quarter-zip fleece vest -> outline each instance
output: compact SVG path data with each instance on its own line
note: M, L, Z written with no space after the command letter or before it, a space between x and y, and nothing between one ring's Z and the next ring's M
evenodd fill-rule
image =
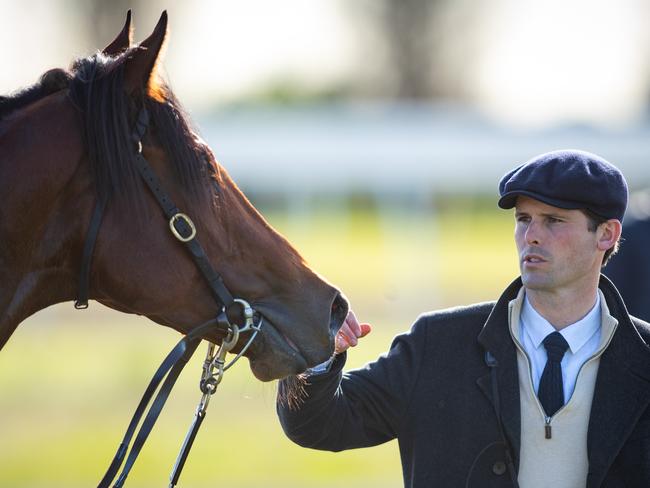
M522 345L519 323L524 296L523 287L516 298L509 303L509 324L511 336L516 345L520 396L521 420L521 442L518 480L521 488L580 488L585 487L588 473L587 438L589 420L598 369L601 355L607 347L619 322L610 315L605 299L601 291L601 339L597 351L584 363L579 372L574 391L568 402L550 418L547 418L534 390L529 359Z

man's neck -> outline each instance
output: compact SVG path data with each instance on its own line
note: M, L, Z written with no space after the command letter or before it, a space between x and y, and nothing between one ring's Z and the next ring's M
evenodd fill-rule
M550 292L543 290L532 290L526 289L527 298L535 310L541 315L557 330L561 330L585 317L595 304L597 297L597 286L587 290L567 290Z

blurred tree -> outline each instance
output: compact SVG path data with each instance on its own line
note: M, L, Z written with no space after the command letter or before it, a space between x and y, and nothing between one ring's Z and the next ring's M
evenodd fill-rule
M130 8L133 14L134 24L137 28L139 19L149 19L148 12L156 5L156 0L113 0L109 2L104 0L67 0L75 9L79 18L83 19L87 39L95 49L101 49L111 42L124 24L127 12ZM142 31L140 26L140 34L136 33L134 41L139 42L148 34L147 30ZM146 28L150 28L150 19Z
M432 18L441 7L445 0L384 0L381 14L377 20L385 35L388 49L388 57L396 78L395 95L401 98L428 98L432 93L430 76L433 60L433 46L430 40L430 27L432 23Z
M379 95L408 99L449 98L463 98L466 93L465 86L466 72L472 61L475 50L476 30L481 8L474 3L466 0L361 0L348 4L356 20L370 29L366 40L372 47L372 54L367 50L362 54L366 68L374 62L382 66L372 75L375 88Z

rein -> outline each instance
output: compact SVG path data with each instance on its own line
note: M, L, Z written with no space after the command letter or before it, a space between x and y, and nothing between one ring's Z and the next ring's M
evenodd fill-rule
M220 346L209 341L206 358L203 364L200 385L202 395L192 422L170 475L170 488L176 486L194 440L205 417L210 398L216 391L226 370L242 357L256 337L262 325L263 319L245 300L233 297L225 285L221 276L213 268L196 235L196 227L190 218L179 210L164 190L158 177L142 153L142 140L149 124L149 114L144 106L140 111L131 137L137 149L136 166L141 176L158 202L169 222L170 231L186 248L207 282L220 311L217 317L195 327L177 343L161 364L151 380L136 409L117 451L98 488L109 488L123 463L123 468L113 487L118 488L122 487L161 411L178 377L202 340L202 335L217 328L226 334ZM92 256L107 201L100 198L96 204L86 236L81 263L78 293L74 308L81 309L88 308L88 294ZM245 320L243 325L231 324L227 312L232 306L240 306ZM242 349L230 362L226 363L226 355L235 348L241 334L252 332ZM152 402L129 452L129 444L150 402Z

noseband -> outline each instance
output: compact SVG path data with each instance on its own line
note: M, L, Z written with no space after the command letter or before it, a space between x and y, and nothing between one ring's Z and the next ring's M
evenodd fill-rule
M108 488L122 465L133 435L153 396L158 391L134 441L123 469L113 486L117 488L122 487L161 411L181 371L193 354L206 333L217 330L226 335L220 346L209 342L200 382L201 398L191 425L170 476L170 488L176 486L195 437L205 416L210 397L215 393L225 371L240 359L255 339L262 325L262 319L245 300L233 297L225 285L221 276L214 270L197 237L195 225L189 217L178 209L163 188L159 179L142 153L142 140L149 124L149 115L145 107L140 110L132 135L132 139L137 150L135 161L139 173L158 202L168 220L171 232L185 247L208 284L212 295L220 311L217 317L195 327L175 346L162 363L151 380L134 414L121 443L104 477L97 488ZM106 204L106 199L100 197L95 207L87 233L83 251L78 292L75 308L80 309L88 308L88 296L91 260ZM236 347L241 335L250 332L250 336L235 358L226 364L225 356ZM244 319L242 324L231 323L227 312L234 307L240 307Z

